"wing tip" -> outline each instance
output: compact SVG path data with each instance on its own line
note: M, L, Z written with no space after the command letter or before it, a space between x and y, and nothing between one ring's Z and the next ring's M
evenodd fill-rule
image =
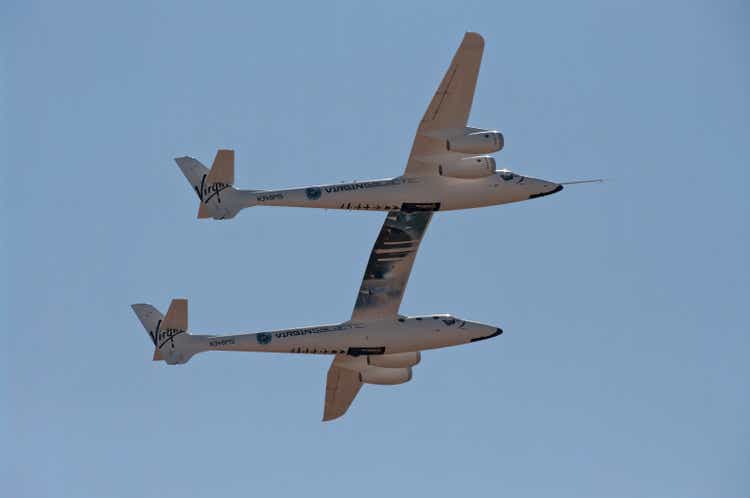
M181 156L173 158L173 159L179 166L190 161L194 161L196 159L192 157L185 155L186 156Z
M472 48L483 48L484 44L484 39L482 35L477 32L466 31L463 43Z
M327 422L338 419L339 418L346 413L346 410L340 413L336 412L332 413L326 410L323 415L322 420L322 422Z

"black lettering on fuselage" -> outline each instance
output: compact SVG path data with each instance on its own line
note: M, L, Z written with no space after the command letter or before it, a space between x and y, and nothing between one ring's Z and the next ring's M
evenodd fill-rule
M214 347L228 345L234 345L236 340L232 339L217 339L209 342L209 346Z
M385 180L366 182L356 182L347 184L331 185L323 187L326 193L333 193L345 191L354 191L401 184L401 181L397 179L392 180Z
M361 325L346 324L346 325L327 326L298 329L291 329L274 332L274 336L277 338L283 338L301 336L312 334L317 334L329 332L334 332L348 330L354 328L361 328Z
M270 201L274 200L283 199L284 195L281 193L275 193L271 194L265 194L256 196L256 200L259 202Z

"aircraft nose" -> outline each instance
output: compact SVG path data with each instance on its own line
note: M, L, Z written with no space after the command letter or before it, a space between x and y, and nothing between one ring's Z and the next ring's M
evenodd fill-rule
M483 325L483 335L470 339L470 342L475 342L484 340L499 336L504 332L501 328L495 327L494 329Z
M532 199L545 196L554 194L563 190L563 185L552 182L543 182L539 192L529 195L529 199Z

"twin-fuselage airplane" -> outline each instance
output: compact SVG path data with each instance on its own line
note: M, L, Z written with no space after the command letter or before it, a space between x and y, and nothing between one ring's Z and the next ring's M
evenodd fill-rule
M353 210L379 210L388 212L369 259L351 318L337 324L238 335L196 335L188 333L187 300L173 300L165 317L151 305L137 304L132 307L155 344L154 360L163 360L169 364L185 364L194 354L205 351L245 351L336 355L328 372L323 420L330 420L344 415L363 383L390 385L404 383L411 379L413 366L420 362L420 351L464 344L494 337L502 333L499 327L465 320L446 314L408 317L399 314L399 308L419 245L435 211L463 209L515 202L545 196L562 190L562 184L520 175L504 169L497 170L494 158L486 155L503 149L503 135L497 131L466 127L485 43L479 34L467 32L420 123L405 171L401 176L387 179L276 190L240 190L234 188L234 152L220 149L210 170L191 157L176 158L176 162L196 192L200 201L198 218L232 219L243 208L255 206L285 206Z

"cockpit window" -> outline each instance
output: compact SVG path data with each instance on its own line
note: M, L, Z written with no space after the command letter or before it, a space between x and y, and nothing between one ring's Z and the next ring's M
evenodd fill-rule
M499 170L500 175L503 180L508 181L512 180L516 175L512 172L506 169L502 169L504 170Z

